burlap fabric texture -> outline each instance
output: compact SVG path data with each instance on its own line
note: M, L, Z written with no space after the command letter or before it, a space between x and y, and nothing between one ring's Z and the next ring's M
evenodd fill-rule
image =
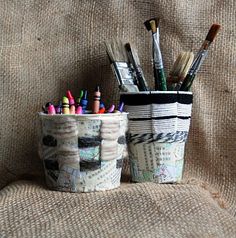
M42 0L8 1L0 0L1 25L0 30L0 62L1 82L0 87L1 119L0 138L0 186L4 189L0 190L0 237L220 237L235 237L236 227L235 213L236 208L235 119L235 60L236 50L235 41L236 29L235 20L236 2L232 0L224 1L185 0L161 1L136 0L126 1L84 1L62 0L48 1ZM73 92L78 94L81 88L88 88L90 95L98 82L104 90L104 100L109 103L118 101L118 88L108 62L103 41L115 37L122 37L136 44L149 85L153 85L151 61L151 34L144 29L143 21L155 16L161 17L161 47L167 73L180 51L193 49L195 53L200 46L211 24L217 22L222 25L222 30L213 44L206 61L202 67L193 86L194 97L191 128L186 151L184 180L182 185L130 184L109 192L89 194L73 194L52 192L35 182L20 181L21 178L35 180L43 175L42 167L37 155L36 112L41 110L42 103L62 97L66 89L70 88Z

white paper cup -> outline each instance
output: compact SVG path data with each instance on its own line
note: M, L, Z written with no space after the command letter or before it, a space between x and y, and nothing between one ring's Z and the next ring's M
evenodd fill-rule
M128 93L122 93L120 99L121 101L125 103L125 111L129 113L128 118L129 118L128 143L129 156L130 160L132 181L137 182L153 181L159 183L171 183L180 182L182 178L184 163L184 149L188 134L190 125L192 104L192 99L193 97L191 92L163 91L152 91L150 92Z
M73 192L87 192L113 189L119 187L120 183L122 165L124 149L126 145L125 135L127 128L127 113L93 114L71 115L48 115L43 113L39 113L40 126L39 131L40 136L39 141L39 148L40 156L43 161L47 186L54 190Z

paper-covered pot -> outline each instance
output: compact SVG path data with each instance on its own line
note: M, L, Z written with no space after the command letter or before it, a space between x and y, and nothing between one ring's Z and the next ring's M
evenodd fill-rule
M92 114L72 115L48 115L43 113L39 113L39 119L40 123L39 132L39 148L40 156L43 161L47 186L52 189L61 191L78 192L85 192L107 190L119 187L121 174L122 164L126 143L125 135L127 127L127 113Z
M128 117L129 121L128 140L128 146L131 169L132 181L138 182L151 181L159 183L167 183L180 182L182 178L184 163L184 151L185 145L188 135L191 117L192 101L193 97L191 92L163 91L152 91L150 92L128 93L122 93L120 99L121 101L125 103L125 111L129 113Z

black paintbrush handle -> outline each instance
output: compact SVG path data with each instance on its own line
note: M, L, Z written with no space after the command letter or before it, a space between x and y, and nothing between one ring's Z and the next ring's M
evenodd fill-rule
M192 85L193 81L195 77L195 74L192 75L188 74L184 80L179 90L182 91L189 91Z
M138 82L140 92L141 91L147 91L149 90L147 86L147 84L142 71L140 68L137 68L136 70L136 74Z

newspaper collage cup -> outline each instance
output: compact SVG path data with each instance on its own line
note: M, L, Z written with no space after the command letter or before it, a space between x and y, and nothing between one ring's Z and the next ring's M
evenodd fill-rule
M122 165L126 144L125 134L127 129L127 113L99 114L65 115L48 115L43 113L39 113L40 126L39 131L40 139L39 152L40 156L43 161L47 186L54 190L73 192L85 192L107 190L119 187L121 175Z
M191 92L163 91L148 91L150 92L128 93L122 93L120 99L121 101L125 103L125 111L129 113L128 148L131 167L131 171L132 181L137 182L151 181L159 183L171 183L180 182L182 178L184 163L184 150L189 130L191 117L192 101L193 97Z

